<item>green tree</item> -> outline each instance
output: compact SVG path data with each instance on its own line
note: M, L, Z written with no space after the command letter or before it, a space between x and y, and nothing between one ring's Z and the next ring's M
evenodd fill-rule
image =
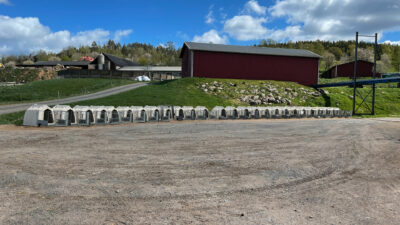
M342 50L338 47L330 47L329 50L329 52L333 54L335 57L335 58L337 61L341 59L340 58L344 55L343 54Z
M45 51L40 51L36 56L35 54L34 59L37 63L37 61L48 61L48 55Z
M400 72L400 46L395 46L395 47L392 53L391 60L392 64L394 68L397 72Z
M323 59L325 63L325 70L327 70L331 68L335 63L335 57L332 53L328 52L325 52L323 56Z
M94 41L93 41L90 48L91 52L95 52L98 51L98 46L96 42Z
M138 60L138 63L143 66L146 66L150 64L150 60L148 58L144 57L140 57Z
M71 61L71 58L69 56L65 55L61 57L61 60L64 61Z

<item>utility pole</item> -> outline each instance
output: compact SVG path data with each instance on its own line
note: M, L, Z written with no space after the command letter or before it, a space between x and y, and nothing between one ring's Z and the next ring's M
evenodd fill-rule
M377 78L376 77L376 68L377 64L376 66L377 50L377 33L375 33L375 37L374 52L374 62L373 79ZM375 115L375 110L374 112L375 106L374 108L375 102L375 93L376 85L374 82L372 89L373 87L372 102L372 110L371 114L374 115Z
M356 97L356 88L357 66L357 60L358 44L358 32L356 32L355 50L355 54L354 69L354 74L353 83L354 81L353 86L354 84L353 89L353 114L355 114Z

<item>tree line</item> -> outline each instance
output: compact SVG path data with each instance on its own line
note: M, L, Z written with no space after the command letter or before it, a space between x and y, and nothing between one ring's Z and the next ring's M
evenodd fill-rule
M112 40L110 40L101 46L94 41L90 46L70 47L64 49L58 53L50 53L42 51L35 54L2 56L1 60L2 64L10 66L17 64L31 64L38 61L76 61L85 56L90 56L94 58L102 52L110 54L133 61L135 61L142 65L175 66L181 65L181 60L179 56L181 48L176 48L173 42L169 42L165 45L154 46L150 44L136 43L123 44L117 43ZM262 40L257 46L266 47L283 48L306 49L322 56L320 64L320 71L322 72L338 64L349 62L354 60L355 41L300 41L294 42L290 41L281 43L271 39L267 40ZM377 71L381 73L388 72L400 72L400 46L382 43L378 44L377 53ZM359 59L373 62L374 52L374 43L360 42L358 50L358 57Z
M322 56L320 64L320 70L325 71L336 65L349 62L354 61L355 49L355 41L304 41L279 43L271 39L263 40L256 46L267 47L281 48L304 49L311 51ZM381 73L392 72L400 72L400 46L383 43L377 45L377 71ZM358 45L357 55L359 60L364 60L373 62L374 58L374 43L360 41Z

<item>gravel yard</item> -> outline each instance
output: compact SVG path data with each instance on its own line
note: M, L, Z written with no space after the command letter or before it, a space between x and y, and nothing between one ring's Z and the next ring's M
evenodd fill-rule
M0 224L386 224L397 224L400 220L400 119L322 119L206 121L135 124L108 126L56 128L29 128L10 126L0 126Z

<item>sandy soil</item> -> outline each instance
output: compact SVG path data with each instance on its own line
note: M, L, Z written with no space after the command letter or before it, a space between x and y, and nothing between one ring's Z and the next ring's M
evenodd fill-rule
M318 120L289 120L213 121L160 123L80 128L18 128L10 126L0 126L0 224L400 224L400 119L324 119Z

